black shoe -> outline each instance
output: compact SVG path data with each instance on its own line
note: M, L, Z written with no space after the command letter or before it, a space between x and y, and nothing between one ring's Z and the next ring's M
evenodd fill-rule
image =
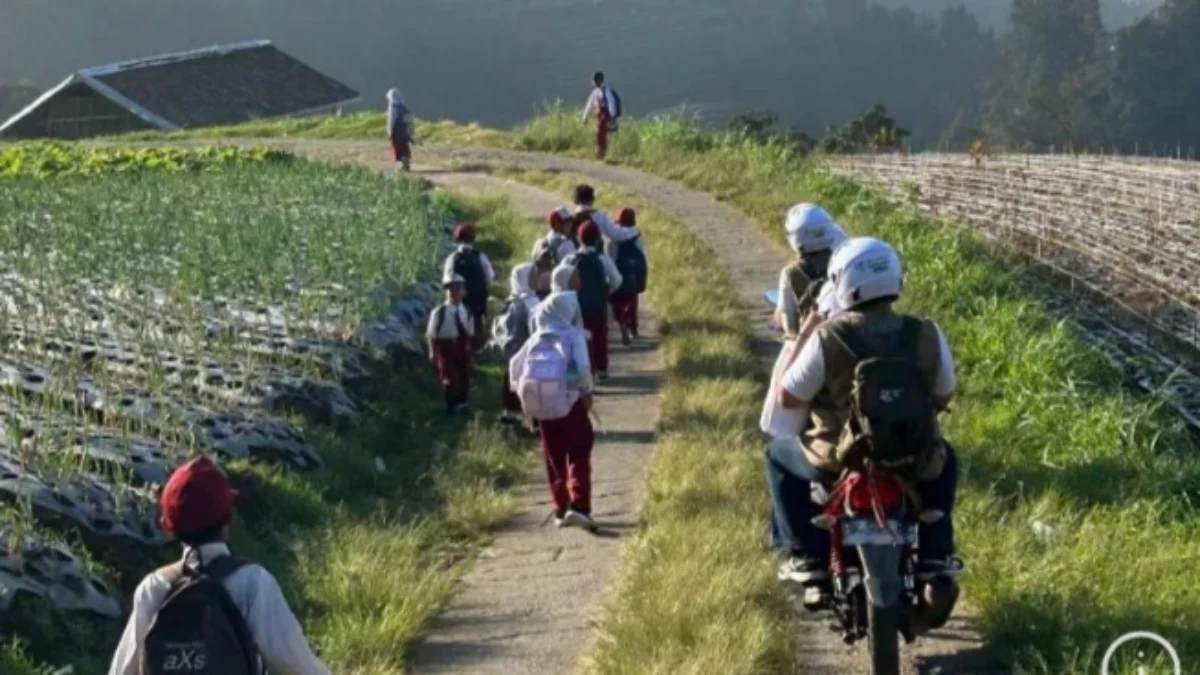
M965 569L965 565L961 559L952 555L921 555L917 561L916 572L918 579L925 581L937 576L944 576L952 578L956 578L962 574Z
M626 328L621 328L621 342L623 346L629 346L632 341L632 336L630 330Z

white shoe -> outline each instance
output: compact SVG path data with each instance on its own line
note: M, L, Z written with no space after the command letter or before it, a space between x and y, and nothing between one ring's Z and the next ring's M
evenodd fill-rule
M597 525L593 519L589 515L574 509L568 509L563 518L565 526L569 526L580 527L592 531L596 529Z

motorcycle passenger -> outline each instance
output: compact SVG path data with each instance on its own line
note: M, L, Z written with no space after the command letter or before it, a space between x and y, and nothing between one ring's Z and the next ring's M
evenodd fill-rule
M768 451L768 473L773 506L781 516L774 524L782 545L790 549L791 557L780 567L779 578L815 585L828 577L829 535L810 522L820 509L808 497L814 479L830 485L859 449L847 427L852 415L852 391L857 363L868 357L898 354L917 365L932 396L930 447L915 449L915 487L924 509L940 509L946 515L935 523L919 525L918 573L922 578L948 571L955 565L952 518L958 471L956 453L943 438L936 424L936 413L945 410L955 394L956 379L952 355L942 330L931 321L899 314L892 308L902 289L901 260L887 243L871 238L853 238L838 248L830 260L828 280L841 314L817 328L783 378L778 394L782 407L802 413L810 422L800 437L775 440Z
M802 322L814 305L820 280L824 279L833 249L846 239L845 233L825 210L818 206L808 203L800 203L790 208L784 221L789 243L797 255L796 260L782 269L779 280L778 297L775 315L776 323L784 328L787 337L792 340L799 335Z

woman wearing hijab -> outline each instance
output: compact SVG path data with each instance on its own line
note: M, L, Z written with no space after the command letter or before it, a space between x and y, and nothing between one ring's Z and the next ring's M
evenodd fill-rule
M399 90L393 87L387 91L388 113L388 134L393 150L393 157L395 162L402 162L405 171L411 170L411 146L414 139L414 132L410 112L404 103L403 96Z
M591 516L591 455L594 443L594 430L589 416L594 386L586 341L581 330L572 325L571 320L577 306L571 292L558 292L550 295L534 309L534 334L510 362L509 369L517 378L514 388L522 397L526 411L539 420L539 430L557 526L577 526L594 531L597 525ZM533 400L545 404L551 400L560 411L554 415L536 415ZM565 373L552 363L557 353L560 368L565 357ZM548 381L547 374L562 375L562 381Z
M524 263L513 268L510 278L510 295L506 302L505 309L497 319L493 334L493 342L501 349L506 363L525 345L532 333L533 315L539 301L531 286L534 270L533 263ZM502 395L503 411L500 418L500 423L514 426L518 424L522 411L521 402L512 389L510 372L506 368Z

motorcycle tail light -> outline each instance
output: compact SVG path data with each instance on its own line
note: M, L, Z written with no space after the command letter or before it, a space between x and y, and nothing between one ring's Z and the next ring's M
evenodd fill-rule
M875 513L873 498L877 496L879 505L885 513L897 508L902 504L903 492L896 480L889 477L877 476L874 481L874 491L872 490L871 481L864 476L859 476L849 491L849 503L851 510L857 513Z

